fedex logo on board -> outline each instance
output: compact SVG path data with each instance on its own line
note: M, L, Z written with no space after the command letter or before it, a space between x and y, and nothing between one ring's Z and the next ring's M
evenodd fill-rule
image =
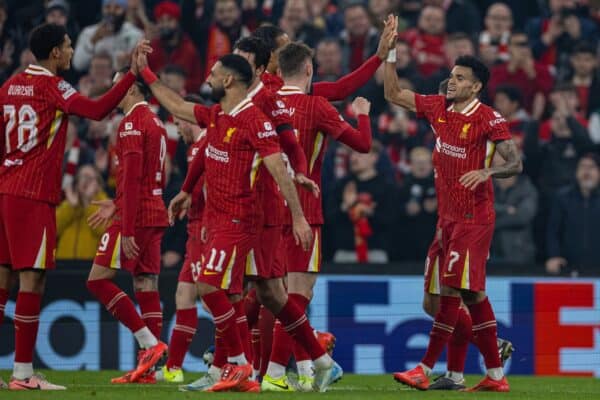
M567 281L528 278L522 279L489 278L487 290L495 311L499 336L512 342L517 350L505 368L511 374L600 376L600 280L590 281L577 280ZM360 281L330 277L326 283L326 324L321 328L330 330L337 336L336 359L346 370L361 373L383 373L411 368L419 362L425 351L432 320L421 310L422 278L412 277L369 277ZM466 373L483 373L483 364L477 350L471 345L467 358ZM435 367L437 371L445 371L445 354Z

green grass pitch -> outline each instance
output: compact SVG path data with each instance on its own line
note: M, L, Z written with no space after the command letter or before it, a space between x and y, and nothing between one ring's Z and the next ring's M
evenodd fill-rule
M551 400L556 399L579 400L600 400L600 380L593 378L555 377L534 377L510 376L511 393L469 393L447 392L421 392L406 388L394 381L390 375L347 375L339 382L332 386L327 393L263 393L259 394L241 393L179 393L176 385L162 383L154 385L110 385L110 378L121 375L117 371L90 372L86 371L67 372L57 371L42 371L51 382L68 386L67 392L22 392L0 391L0 399L58 399L63 400L88 399L135 400L211 398L218 399L250 399L255 398L296 400L314 398L347 400L412 399L489 399ZM481 376L467 376L468 385L475 385ZM186 377L186 382L195 379L201 375L189 373ZM0 375L7 381L10 371L0 371Z

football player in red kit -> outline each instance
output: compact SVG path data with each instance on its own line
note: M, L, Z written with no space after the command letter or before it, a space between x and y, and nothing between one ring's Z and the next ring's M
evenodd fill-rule
M441 277L440 302L430 335L430 342L425 356L417 367L407 371L394 374L396 381L425 391L428 387L431 370L457 328L472 321L472 334L485 362L487 374L483 380L468 391L509 391L509 386L503 371L497 345L497 331L494 313L485 293L485 268L494 229L494 204L491 177L500 178L512 176L521 172L522 163L505 121L500 114L479 101L478 97L489 79L489 69L475 57L464 56L457 59L449 77L447 95L422 96L399 86L395 66L395 53L392 49L386 62L384 83L386 99L428 119L436 135L436 143L433 159L437 193L439 222L436 237L441 247L438 264ZM506 163L492 167L491 163L495 151L499 152ZM468 309L468 314L461 306L461 298ZM395 35L390 34L390 43L395 43ZM390 16L396 26L398 20Z
M160 359L168 347L160 339L162 324L162 313L158 287L158 276L160 272L161 258L160 248L164 230L168 223L167 213L162 197L165 182L164 169L167 152L166 132L160 119L151 109L146 100L149 96L149 88L140 80L129 89L119 106L125 114L118 127L115 150L117 162L117 187L113 210L112 221L101 238L87 282L88 290L123 324L132 332L141 348L136 369L119 378L112 379L112 383L155 382L153 372L148 372ZM129 297L111 281L121 269L128 271L133 277L135 296L141 310L141 317ZM115 83L123 79L124 73L116 73ZM101 208L96 215L107 212ZM90 220L95 221L94 214Z
M52 24L37 26L31 33L29 47L38 61L4 83L0 89L0 100L3 116L3 131L0 136L0 282L0 322L3 318L13 273L18 274L19 288L14 318L15 330L15 360L13 374L8 386L15 390L37 389L46 390L59 390L65 387L52 384L42 377L34 374L32 364L38 329L41 299L45 284L45 272L55 268L56 229L55 208L61 199L62 166L69 114L99 120L107 116L116 106L135 80L136 68L125 74L122 80L103 96L96 100L91 100L81 95L57 74L69 69L73 52L72 43L64 27ZM140 51L150 51L146 43L140 43L134 51L134 56Z

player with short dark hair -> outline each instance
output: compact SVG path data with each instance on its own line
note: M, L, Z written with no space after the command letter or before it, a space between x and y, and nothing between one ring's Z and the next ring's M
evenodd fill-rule
M69 114L100 120L112 111L136 79L137 69L132 68L117 85L99 99L91 100L81 95L57 73L70 69L73 52L72 43L64 27L51 24L37 26L31 33L29 46L39 63L29 65L25 70L6 81L0 90L0 102L3 113L2 151L0 159L0 321L8 298L12 274L18 274L20 283L14 319L15 327L15 364L9 388L17 390L26 389L56 390L65 388L50 383L42 377L34 374L32 364L39 322L41 299L45 284L45 272L55 268L54 252L56 247L56 233L55 208L61 199L62 162L64 154ZM146 43L139 43L134 52L150 51Z
M207 127L207 143L204 157L194 159L180 193L174 198L169 207L170 218L183 215L188 207L193 186L204 172L207 190L206 207L204 220L208 230L208 239L200 265L192 271L200 295L213 316L218 331L228 352L228 362L233 363L225 366L220 381L211 387L212 391L234 390L239 391L255 391L258 387L247 379L253 373L241 342L235 311L228 297L241 293L244 269L256 267L258 233L261 226L262 208L257 195L257 184L260 179L259 165L263 162L279 186L292 212L295 238L306 248L312 239L310 229L303 214L296 192L282 159L276 133L270 121L247 97L247 91L252 78L252 68L244 58L238 55L225 55L213 66L207 81L212 90L212 97L220 103L210 108L184 101L160 82L146 66L141 73L156 97L173 115ZM285 296L285 292L282 287L267 304L271 307L271 311L286 324L290 333L303 343L315 361L318 388L324 390L330 383L333 361L318 344L306 317L298 307ZM147 65L144 56L140 56L140 65Z
M485 293L485 267L493 234L495 217L491 177L503 178L512 176L522 172L522 163L505 121L499 113L480 102L478 98L489 78L489 72L482 62L471 56L459 57L450 74L446 95L423 96L400 87L395 68L395 52L391 50L384 69L384 91L387 100L427 118L436 133L436 144L433 159L438 200L438 226L434 240L439 250L435 259L427 258L425 291L431 293L431 286L438 285L438 275L441 281L439 308L434 321L427 353L418 366L408 371L393 374L397 381L422 390L428 389L431 370L456 330L467 330L472 320L472 330L488 371L485 379L468 391L509 391L509 385L504 375L498 350L496 321L492 308ZM506 160L502 165L490 167L495 150ZM396 39L394 33L386 36L392 45ZM387 19L397 26L397 18L391 16ZM461 305L462 301L468 308L468 313Z
M294 111L292 121L298 133L298 139L309 161L307 176L320 185L322 164L327 145L327 136L339 141L360 152L370 152L372 140L369 115L370 103L364 98L356 98L352 105L358 120L358 131L348 124L326 98L307 94L313 74L312 50L302 43L290 43L278 50L278 64L284 84L278 93ZM313 232L313 239L308 253L295 244L288 225L284 227L284 235L281 247L283 252L283 262L287 267L288 296L306 310L312 298L312 291L321 267L321 227L323 222L322 202L307 192L299 192L300 200ZM311 359L302 348L294 343L284 330L281 324L277 323L274 331L271 357L261 385L262 391L284 391L290 387L286 374L286 367L293 351L299 372L298 389L302 391L311 391L312 385ZM336 367L334 380L341 378L343 371Z
M165 180L164 168L167 155L166 130L158 117L150 108L146 101L148 88L144 82L137 82L129 90L118 106L126 115L119 124L116 143L117 177L116 199L105 203L90 219L94 226L109 225L100 240L87 283L87 288L114 316L132 332L141 348L137 367L123 376L113 379L111 383L155 383L154 374L149 371L163 355L167 348L166 344L160 341L162 326L162 313L158 285L161 262L160 246L164 230L168 223L166 210L162 197ZM134 292L142 314L138 314L133 303L121 289L112 281L120 269L127 271L133 275ZM115 75L115 83L123 79L124 74L120 72Z

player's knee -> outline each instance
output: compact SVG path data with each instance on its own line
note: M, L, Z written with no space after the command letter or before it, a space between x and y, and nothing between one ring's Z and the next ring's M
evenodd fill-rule
M21 272L19 276L19 290L23 292L29 292L39 294L43 294L45 286L46 276L44 271L25 270Z
M429 315L433 317L435 317L436 314L438 310L439 301L431 295L426 294L423 299L423 310Z
M134 277L134 291L158 291L158 276L153 274L144 274L140 275Z
M178 285L175 296L176 307L178 310L191 308L195 306L197 296L197 292L195 291L195 287L188 288L181 285Z

